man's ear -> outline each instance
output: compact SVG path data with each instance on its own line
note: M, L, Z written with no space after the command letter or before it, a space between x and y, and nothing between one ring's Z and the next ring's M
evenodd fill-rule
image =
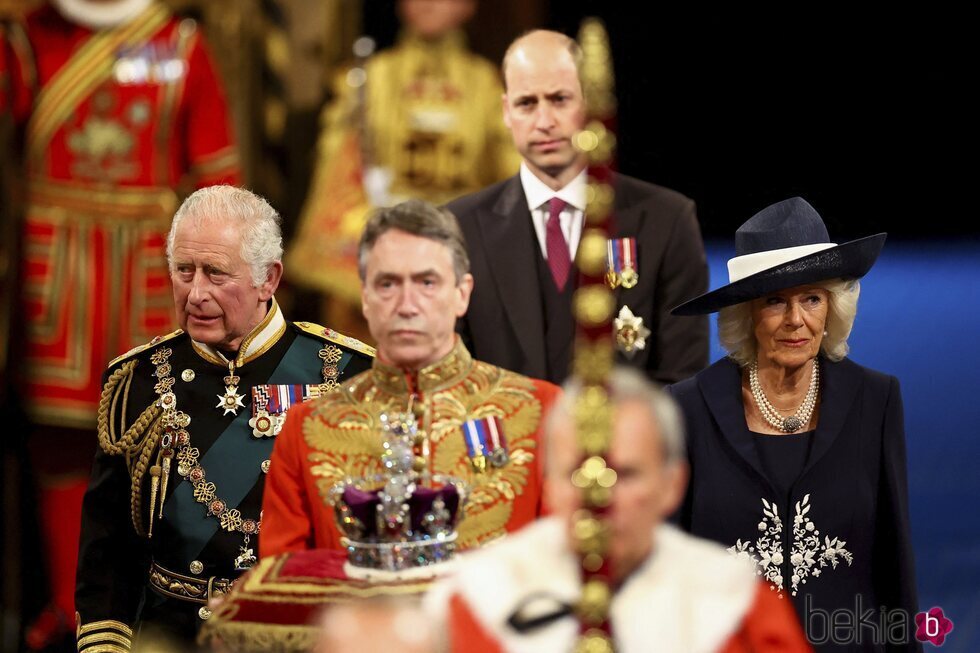
M283 272L283 265L281 261L277 261L268 267L266 281L259 287L260 295L260 299L264 302L272 298L282 278Z
M458 318L462 317L466 314L474 285L474 279L471 273L465 273L456 286L459 294L459 303L457 307L456 316Z

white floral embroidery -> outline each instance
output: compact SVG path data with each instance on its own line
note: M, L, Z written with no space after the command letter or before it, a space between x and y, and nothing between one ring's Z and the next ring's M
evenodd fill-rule
M783 527L777 506L762 499L764 507L764 518L758 525L758 530L762 533L755 542L754 548L749 541L743 543L739 538L735 546L728 548L729 552L741 557L753 560L759 568L756 574L763 575L780 594L783 587L783 580L780 569L783 559L781 536Z
M821 569L829 566L834 570L842 559L850 566L854 556L845 547L846 541L826 536L821 544L820 532L806 515L810 510L809 499L810 495L806 494L802 501L796 503L793 524L793 541L790 554L792 596L796 596L800 586L806 583L808 577L820 577ZM763 575L782 598L783 580L780 567L783 563L782 524L776 504L762 499L764 518L757 526L761 534L756 540L754 545L749 541L743 542L740 538L728 551L736 556L754 561L757 566L757 574Z

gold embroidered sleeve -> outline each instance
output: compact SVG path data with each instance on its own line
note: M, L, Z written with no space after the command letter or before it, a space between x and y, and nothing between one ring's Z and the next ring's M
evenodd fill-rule
M79 625L77 631L77 652L82 653L117 652L119 651L126 652L131 649L133 632L129 626L121 622L113 620L103 620Z

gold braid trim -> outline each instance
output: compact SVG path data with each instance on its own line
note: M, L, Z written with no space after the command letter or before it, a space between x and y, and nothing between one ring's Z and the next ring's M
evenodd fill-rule
M125 430L125 412L133 371L139 360L132 360L124 364L110 375L103 389L99 404L97 418L99 442L102 449L109 455L132 454L142 445L134 440L146 432L148 426L162 413L162 409L155 403L145 409L129 429ZM121 391L122 405L120 413L120 426L124 433L117 441L115 427L110 416L115 414ZM122 388L119 387L124 378L126 382Z
M155 402L145 409L127 430L125 423L126 408L134 370L139 360L129 360L109 376L101 394L97 416L98 435L100 446L107 455L124 455L131 480L131 515L134 528L141 537L147 533L142 524L141 512L142 482L146 472L149 459L159 443L163 430L161 417L162 408ZM117 438L116 426L113 416L119 414L119 430L124 434Z
M113 629L118 631L131 638L133 634L132 629L124 623L114 620L103 620L84 624L80 626L78 634L80 636L97 630L108 629Z
M142 481L147 469L147 464L153 452L160 440L164 429L161 418L153 423L149 434L145 441L135 466L130 468L131 482L131 516L134 528L139 536L146 536L146 529L142 526L141 511L141 503ZM158 463L161 452L157 452ZM152 519L152 505L150 519Z
M78 650L82 653L130 653L130 647L125 647L114 644L98 644L90 646L83 649L79 648Z
M121 645L127 647L131 647L131 642L130 638L120 634L112 632L100 632L85 636L78 640L77 645L80 649L91 644L102 643L112 643Z
M310 651L316 642L317 632L316 627L305 625L287 625L240 622L225 622L212 624L209 619L198 636L198 644L205 645L219 643L229 650L247 653L273 650L287 652Z

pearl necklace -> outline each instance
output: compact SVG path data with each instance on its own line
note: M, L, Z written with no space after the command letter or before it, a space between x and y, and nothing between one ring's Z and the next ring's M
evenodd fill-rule
M814 358L810 384L804 400L794 415L784 418L779 413L769 401L762 389L758 377L758 366L756 360L749 365L749 378L750 388L754 399L763 417L772 427L785 433L794 433L806 425L809 421L815 407L819 388L819 375L817 362Z

